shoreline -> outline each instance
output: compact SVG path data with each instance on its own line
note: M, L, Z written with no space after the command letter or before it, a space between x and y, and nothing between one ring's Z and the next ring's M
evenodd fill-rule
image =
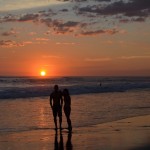
M73 128L73 132L71 134L66 130L61 131L63 132L58 131L56 134L55 130L50 129L38 130L24 131L24 132L4 134L0 135L0 149L3 150L21 150L19 149L26 150L30 150L34 149L38 150L45 149L43 150L53 149L57 149L58 146L61 149L65 148L70 150L74 149L74 150L78 149L85 150L89 149L94 150L114 150L112 149L118 150L122 149L123 150L140 150L138 149L146 150L150 148L150 141L149 143L150 135L150 115L143 115L145 116L140 116L129 118L119 120L100 124L91 126L89 127L85 127Z
M115 121L104 123L89 127L90 128L82 128L82 130L78 131L81 134L83 134L83 138L86 133L88 135L84 137L87 138L85 137L89 138L87 142L89 146L88 147L89 149L96 150L100 149L103 150L107 149L110 150L114 149L117 150L127 150L131 149L136 150L146 150L150 149L150 140L149 142L150 136L150 115L144 115L142 116L132 117Z

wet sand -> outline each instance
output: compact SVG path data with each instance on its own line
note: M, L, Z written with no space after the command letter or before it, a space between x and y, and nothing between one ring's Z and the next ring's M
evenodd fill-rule
M125 119L112 122L105 123L93 126L87 127L74 128L71 134L65 129L57 132L53 129L48 128L42 129L34 129L29 131L11 132L6 134L1 132L0 137L0 150L55 150L59 149L74 150L146 150L150 149L150 115L145 115L147 116L142 116L130 118Z

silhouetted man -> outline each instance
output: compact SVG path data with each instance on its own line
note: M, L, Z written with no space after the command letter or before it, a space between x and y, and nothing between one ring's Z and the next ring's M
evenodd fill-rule
M62 107L63 101L62 96L62 92L59 90L58 85L56 85L54 86L54 90L50 95L50 105L52 109L53 113L54 120L55 126L56 131L57 129L57 115L59 117L59 121L60 129L62 129L61 125L62 123Z

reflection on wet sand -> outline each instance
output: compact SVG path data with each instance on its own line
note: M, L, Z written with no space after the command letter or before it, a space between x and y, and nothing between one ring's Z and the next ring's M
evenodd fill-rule
M59 136L57 130L55 134L54 145L54 150L64 150L64 145L63 136L62 132L60 132ZM73 150L73 146L71 141L72 135L71 131L70 133L69 131L68 134L66 144L66 150Z
M73 148L72 141L71 143L72 133L70 132L69 131L67 140L66 145L66 150L72 150Z

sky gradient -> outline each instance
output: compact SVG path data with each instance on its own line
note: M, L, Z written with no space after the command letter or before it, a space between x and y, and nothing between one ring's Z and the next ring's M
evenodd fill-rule
M136 76L150 76L150 0L63 0L20 0L19 2L16 0L0 0L0 76L38 76L41 70L45 70L48 76L79 76L81 75L88 76L92 75L97 76L125 76L129 75Z

